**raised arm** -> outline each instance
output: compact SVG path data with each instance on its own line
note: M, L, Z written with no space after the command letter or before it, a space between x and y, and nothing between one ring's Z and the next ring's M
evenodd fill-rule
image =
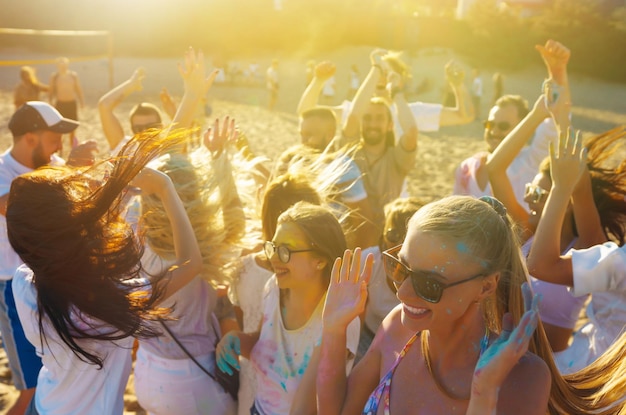
M202 98L206 95L219 71L217 70L212 71L208 78L205 78L204 57L202 52L197 53L190 47L185 54L185 64L178 64L178 69L184 84L184 94L172 121L172 128L187 128L191 126L197 105L201 102Z
M389 82L388 86L398 114L398 120L403 131L403 135L400 138L399 143L405 151L412 152L417 148L418 130L416 121L406 100L403 92L404 90L402 77L398 74L392 71L389 75Z
M344 402L348 399L347 392L346 360L347 334L347 326L364 311L367 295L367 286L372 270L373 258L370 254L366 260L364 270L360 273L361 251L357 248L354 253L354 259L351 251L346 251L342 261L340 257L335 261L331 275L331 279L323 311L323 328L318 369L317 384L317 401L318 413L333 415L342 413Z
M133 181L132 185L141 188L143 194L154 194L163 202L164 209L171 224L176 259L172 265L169 277L159 281L164 287L164 294L160 301L164 301L188 283L201 271L202 261L201 253L192 227L183 205L170 178L165 174L149 168L144 168Z
M314 76L301 97L297 107L297 112L298 116L302 116L303 113L308 110L318 106L319 97L323 89L325 82L335 74L336 68L332 62L324 61L316 65L314 69ZM327 107L334 111L336 116L339 118L342 106L336 107Z
M536 102L531 111L498 146L496 150L488 157L487 170L494 195L504 203L509 213L526 230L528 237L534 230L528 227L528 214L524 208L517 200L506 172L509 166L529 140L541 122L551 115L557 123L565 126L569 123L570 101L569 85L567 81L566 67L570 56L570 51L563 45L554 41L548 41L545 46L538 46L549 75L558 74L558 79L562 84L557 85L552 77L546 84L548 87ZM535 158L539 155L542 159L551 134L544 133L541 137L535 137L532 144L532 150ZM553 95L553 89L560 92Z
M546 202L527 261L529 271L534 277L551 283L573 286L573 274L571 256L560 256L560 237L565 214L573 191L580 179L586 180L584 173L586 169L586 150L582 148L582 142L580 134L572 135L567 132L562 132L559 138L559 145L557 151L551 145L550 153L552 184L552 188Z
M538 296L533 296L527 282L521 288L524 295L525 312L515 328L512 317L508 312L503 318L501 335L480 357L475 369L472 383L470 399L466 415L477 415L501 413L509 414L538 415L546 414L550 392L550 372L544 361L533 355L527 355L528 346L538 323Z
M219 183L222 206L222 213L226 231L226 235L225 240L233 244L238 242L244 234L246 221L241 200L238 193L231 166L228 156L224 150L224 147L229 144L235 145L238 133L235 124L235 120L227 116L223 122L222 128L220 128L219 119L216 119L213 127L208 129L204 136L204 144L212 155L213 170L220 178Z
M103 131L111 149L114 149L121 142L124 137L124 131L120 122L114 113L114 110L123 100L134 92L142 90L142 82L145 77L145 70L138 67L130 78L111 90L101 97L98 103L98 108Z
M443 107L441 112L440 121L440 126L459 125L467 124L474 120L475 116L475 109L469 91L464 82L465 75L463 70L459 65L452 61L446 64L445 69L446 80L450 85L455 96L456 100L456 107Z
M377 84L381 81L381 77L385 76L383 65L383 55L387 53L385 50L378 49L371 52L370 59L372 65L368 73L356 93L353 102L350 112L342 128L342 132L344 136L350 139L357 140L360 134L360 125L362 117L365 112L376 89Z

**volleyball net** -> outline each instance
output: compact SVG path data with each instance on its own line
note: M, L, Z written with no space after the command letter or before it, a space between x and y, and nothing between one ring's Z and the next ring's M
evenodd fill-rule
M0 28L0 43L6 47L22 47L43 54L53 52L58 56L66 56L71 62L108 61L108 67L109 87L113 88L113 55L114 51L112 34L108 31L86 30L40 30L32 29ZM12 58L3 53L0 57L0 66L48 65L56 63L56 58L47 57L41 58L27 58L23 56ZM90 53L95 50L102 53Z

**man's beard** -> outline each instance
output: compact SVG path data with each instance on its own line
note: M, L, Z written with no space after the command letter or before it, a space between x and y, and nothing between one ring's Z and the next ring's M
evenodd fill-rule
M381 130L373 129L363 131L362 136L364 143L368 145L377 145L384 141L386 134Z
M46 158L44 154L43 155L43 150L41 144L39 144L34 150L32 156L32 161L34 168L35 169L49 164L50 162L50 158Z

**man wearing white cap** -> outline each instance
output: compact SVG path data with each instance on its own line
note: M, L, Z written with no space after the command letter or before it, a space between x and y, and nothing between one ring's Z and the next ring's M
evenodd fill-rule
M6 414L25 414L34 393L38 375L41 367L41 361L32 345L26 339L18 317L12 292L12 278L15 271L23 262L13 250L8 242L5 214L10 187L14 178L50 163L65 163L55 153L62 149L62 135L73 132L80 124L76 121L65 118L53 107L47 103L38 101L29 101L18 108L9 121L9 129L13 136L13 144L9 149L0 155L0 329L12 373L14 385L20 392L19 398ZM70 155L70 164L88 164L93 162L93 152L96 148L94 142L87 142L76 148Z

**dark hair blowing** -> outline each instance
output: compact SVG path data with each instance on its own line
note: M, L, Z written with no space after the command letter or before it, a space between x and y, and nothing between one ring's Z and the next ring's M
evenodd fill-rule
M163 284L156 284L168 274L152 277L152 291L139 291L141 284L132 284L130 280L140 276L142 269L140 261L144 246L120 214L123 208L122 198L129 183L149 161L184 141L187 135L183 130L166 135L154 130L136 136L120 150L108 179L104 184L95 181L92 174L97 168L79 170L68 167L45 167L14 179L11 187L6 214L8 239L14 250L33 272L37 296L40 335L46 339L42 320L44 313L64 343L83 361L102 367L104 358L88 350L76 340L83 339L114 341L130 336L147 337L159 334L144 321L165 313L165 309L153 309L163 293Z

